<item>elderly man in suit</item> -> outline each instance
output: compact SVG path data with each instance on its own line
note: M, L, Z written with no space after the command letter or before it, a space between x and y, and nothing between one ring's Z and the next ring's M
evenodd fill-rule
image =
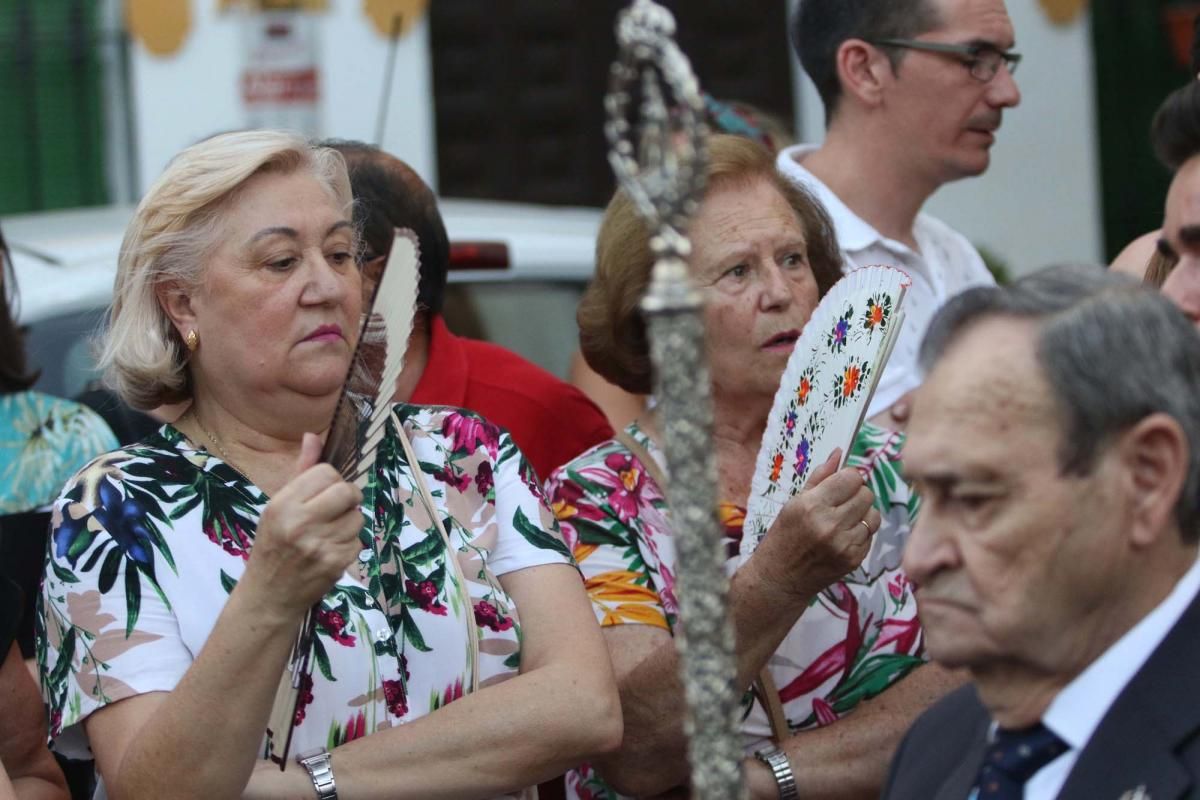
M1005 798L1084 800L1163 800L1200 796L1200 569L1196 561L1200 518L1200 339L1185 316L1160 295L1115 276L1080 268L1059 268L1022 279L1012 286L972 289L950 302L934 320L920 353L927 377L915 401L905 456L906 472L923 493L923 506L903 561L915 584L928 651L943 666L967 669L973 681L935 705L912 726L895 758L884 797L941 800Z

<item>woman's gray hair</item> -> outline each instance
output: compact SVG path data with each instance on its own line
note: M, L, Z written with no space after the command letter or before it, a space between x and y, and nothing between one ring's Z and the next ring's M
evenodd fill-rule
M99 363L107 383L130 406L144 410L190 398L192 388L187 364L188 350L160 304L156 290L167 281L192 289L201 283L203 269L223 236L226 210L248 180L261 172L288 174L307 168L348 212L353 200L344 161L338 152L314 146L296 134L262 129L220 134L197 143L178 154L144 196L128 226L121 247L108 323L99 343Z
M1029 319L1040 324L1036 357L1054 394L1064 432L1058 460L1064 474L1087 475L1103 450L1121 433L1153 413L1167 414L1181 426L1189 443L1189 463L1185 485L1175 508L1184 539L1192 543L1200 537L1200 337L1189 319L1162 295L1123 275L1113 274L1099 267L1067 265L1048 268L1004 286L975 287L954 298L933 318L919 352L922 368L928 372L956 337L980 319L999 316Z

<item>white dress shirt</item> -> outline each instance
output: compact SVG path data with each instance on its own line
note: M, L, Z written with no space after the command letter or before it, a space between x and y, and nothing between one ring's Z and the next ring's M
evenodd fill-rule
M780 151L776 166L785 177L809 190L820 200L832 218L847 272L858 267L881 264L895 266L906 272L913 279L904 301L905 320L889 362L880 380L868 412L872 416L888 408L905 393L917 387L921 381L917 360L921 340L934 314L949 298L971 286L993 284L994 280L979 254L966 238L932 216L919 214L914 223L913 234L920 250L914 251L905 244L886 237L848 208L842 200L798 162L817 147L810 145L796 145Z
M1024 800L1053 800L1062 789L1079 755L1116 699L1179 620L1200 589L1200 560L1178 582L1167 598L1111 646L1058 694L1047 709L1041 721L1070 747L1067 751L1035 773L1025 785Z

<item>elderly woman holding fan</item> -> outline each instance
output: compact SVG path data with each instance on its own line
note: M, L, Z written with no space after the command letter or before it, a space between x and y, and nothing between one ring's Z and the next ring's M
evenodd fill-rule
M892 751L916 714L956 682L934 666L924 666L915 600L898 561L917 503L899 474L902 435L865 425L843 470L834 459L814 470L806 489L784 506L774 526L733 577L729 604L736 634L738 686L748 689L770 658L775 687L766 687L742 724L749 754L761 750L761 759L747 758L747 775L753 797L877 797ZM790 353L818 302L839 278L841 263L831 224L820 203L779 176L768 151L748 139L716 135L710 139L707 190L690 226L692 276L706 297L705 319L714 408L714 443L727 551L736 560L745 506L769 412ZM585 798L656 794L687 780L683 693L678 681L672 633L679 624L674 592L675 553L660 445L660 423L651 411L618 435L558 469L547 484L559 521L584 573L596 615L604 627L621 694L626 733L620 751L568 774L568 793ZM596 277L578 309L582 351L593 369L629 392L648 393L652 376L645 331L638 307L654 262L647 231L628 196L619 190L607 209L598 241Z
M78 753L90 744L108 797L282 797L400 798L513 796L576 762L615 748L621 718L608 660L579 578L527 464L505 433L467 411L394 406L362 492L318 459L359 335L363 301L349 182L341 156L288 134L258 131L220 135L181 152L144 197L125 236L103 356L110 380L126 401L138 408L189 400L187 413L140 443L97 458L72 478L55 504L52 547L42 599L41 668L58 749ZM292 748L305 761L284 771L261 759L269 711L301 619L317 603L312 675L301 685Z

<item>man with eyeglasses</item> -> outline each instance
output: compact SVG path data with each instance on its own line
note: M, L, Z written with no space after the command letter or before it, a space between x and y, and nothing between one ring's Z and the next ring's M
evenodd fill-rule
M971 286L995 282L979 254L964 237L939 220L920 212L925 202L944 183L984 173L1004 109L1018 105L1021 95L1012 77L1021 57L1012 51L1015 33L1002 0L801 0L791 22L791 40L804 68L814 81L825 107L827 132L822 145L798 145L781 152L777 165L786 176L812 190L830 211L847 269L873 264L892 264L906 271L914 281L905 301L906 321L868 412L884 427L903 428L907 419L908 395L920 382L916 359L920 337L935 312L950 297Z

